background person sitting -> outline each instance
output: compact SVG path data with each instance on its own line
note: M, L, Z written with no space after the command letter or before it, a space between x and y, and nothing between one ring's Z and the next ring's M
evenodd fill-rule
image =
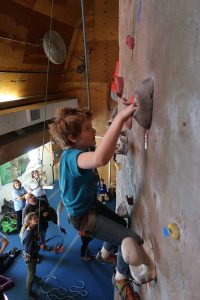
M6 299L4 293L6 291L12 289L15 285L15 283L13 279L0 275L0 300L4 300Z
M7 238L0 232L0 274L4 274L13 263L15 259L19 254L22 251L15 248L11 249L9 252L5 253L4 252L4 251L7 247L9 244L9 242Z
M97 196L99 201L104 202L105 200L109 200L107 189L107 187L105 183L104 184L104 179L102 178L100 178L100 180L97 185Z
M26 202L25 196L27 193L26 189L22 186L21 182L17 179L16 178L13 182L12 199L13 197L14 207L15 211L17 215L17 232L19 233L21 229L22 225L22 213L24 206L25 208Z

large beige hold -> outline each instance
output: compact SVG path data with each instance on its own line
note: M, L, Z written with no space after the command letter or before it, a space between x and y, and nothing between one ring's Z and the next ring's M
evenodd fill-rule
M143 80L134 91L135 103L136 103L138 107L134 114L133 115L135 119L143 128L148 129L150 128L152 119L153 104L154 84L152 78L148 78L144 80Z

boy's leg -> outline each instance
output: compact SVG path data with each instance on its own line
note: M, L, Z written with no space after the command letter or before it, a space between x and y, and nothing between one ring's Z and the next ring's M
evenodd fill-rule
M94 238L105 241L112 244L113 245L119 246L125 238L130 237L136 242L134 243L139 245L142 244L142 239L132 230L128 229L128 228L123 226L107 217L103 215L97 214L96 216L96 220Z
M145 266L140 277L145 278L149 281L155 278L155 268L152 264L148 256L141 245L141 240L139 236L133 231L120 225L120 224L116 223L102 215L96 215L96 229L94 237L98 239L103 240L115 245L121 245L122 251L122 255L125 262L130 266L130 271L132 266ZM148 273L148 276L145 275ZM134 274L134 272L131 273Z
M153 255L152 245L149 245L148 241L144 242L143 246L138 246L138 245L134 243L133 239L129 237L128 237L123 240L122 245L122 253L123 257L127 264L129 264L131 274L137 283L139 285L143 284L155 279L156 277L156 271L155 264L151 257L152 253ZM140 263L138 265L138 262L142 262Z
M116 272L112 279L115 290L115 295L118 295L119 300L120 299L133 300L140 300L140 299L139 295L134 291L133 281L129 278L129 265L125 263L122 254L120 245L118 248L117 257L116 268ZM111 244L105 242L104 244L104 248L107 252L108 253L113 250Z
M127 225L126 221L121 217L105 205L98 201L96 201L95 204L94 208L96 212L96 214L99 214L104 216L116 222L117 223L121 224L121 225L126 227Z

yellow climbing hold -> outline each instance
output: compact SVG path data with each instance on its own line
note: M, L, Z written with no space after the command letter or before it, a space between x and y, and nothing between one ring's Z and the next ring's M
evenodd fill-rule
M175 239L175 240L179 240L180 238L180 233L178 225L175 223L171 223L169 224L168 225L168 229L171 237Z

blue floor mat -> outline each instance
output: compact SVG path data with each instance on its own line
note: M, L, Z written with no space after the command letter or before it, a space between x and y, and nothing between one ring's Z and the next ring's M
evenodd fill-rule
M58 235L58 236L48 242L48 246L54 247L58 243L60 243L63 237L65 250L63 254L57 254L53 251L48 252L44 251L40 251L40 254L44 256L41 261L37 266L37 275L43 278L45 278L42 285L43 293L40 286L34 284L33 289L38 294L38 299L45 300L45 299L54 300L62 299L63 300L71 299L100 300L111 300L114 298L113 293L113 288L111 280L113 271L111 265L97 263L95 259L87 263L80 260L80 252L81 240L76 230L68 222L66 212L63 210L61 218L61 225L68 231L66 236L62 233L56 225L51 222L50 221L47 233L47 239L53 236ZM26 265L20 254L16 259L14 263L4 275L15 279L16 285L13 289L7 292L6 294L10 300L28 300L25 290L26 273ZM52 191L47 191L47 196L52 207L56 208L60 198L60 192L57 182ZM8 238L10 242L8 250L13 247L21 248L21 244L18 235L9 235ZM90 242L89 247L94 257L102 246L102 241L94 240ZM115 200L110 200L108 204L111 208L115 208ZM64 296L66 291L68 293ZM70 291L71 288L74 292Z

